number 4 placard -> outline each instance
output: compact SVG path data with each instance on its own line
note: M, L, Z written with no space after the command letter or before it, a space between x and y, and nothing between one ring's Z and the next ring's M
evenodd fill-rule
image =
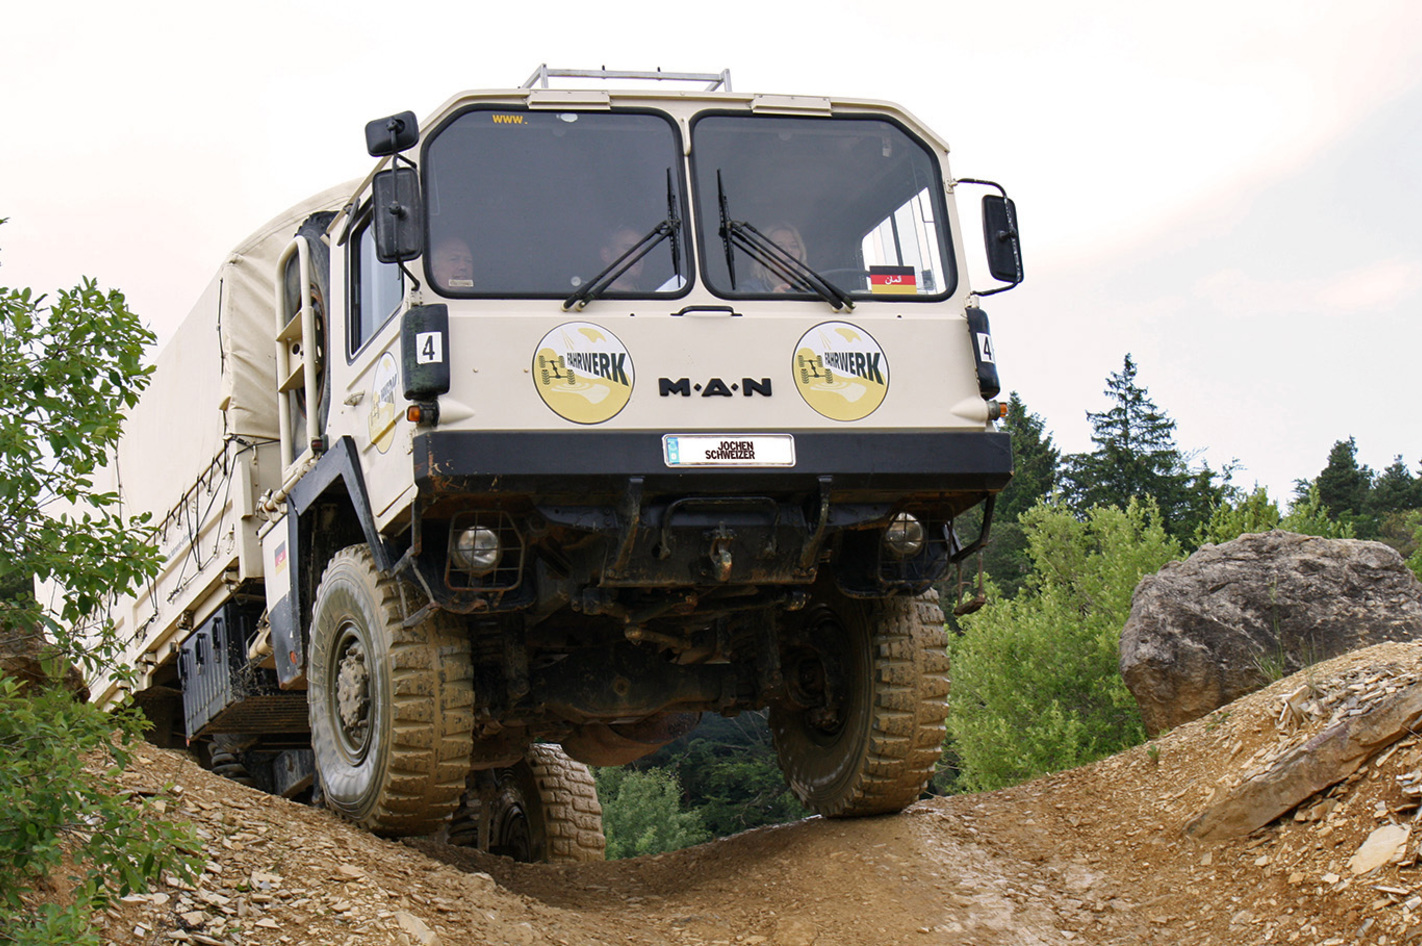
M443 333L435 331L416 333L416 364L440 363L444 362L443 343Z

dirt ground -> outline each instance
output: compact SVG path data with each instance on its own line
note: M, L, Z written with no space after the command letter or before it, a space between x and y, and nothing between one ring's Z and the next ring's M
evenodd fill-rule
M1359 772L1250 836L1206 845L1186 837L1182 827L1247 771L1326 724L1324 703L1353 713L1422 679L1422 645L1385 644L1307 670L1119 757L998 792L921 801L899 816L847 821L808 819L650 858L573 866L529 865L427 842L384 841L350 828L331 814L261 794L203 771L181 754L146 747L131 770L131 788L150 789L171 781L180 791L172 816L193 821L207 842L210 866L195 888L171 883L158 893L130 898L111 912L103 935L114 944L443 944L821 946L844 944L1322 944L1399 944L1422 939L1422 866L1411 830L1417 816L1422 744L1410 733L1379 749ZM1388 825L1407 838L1390 863L1355 875L1351 859L1375 829ZM1314 699L1314 713L1289 711L1302 705L1300 693Z

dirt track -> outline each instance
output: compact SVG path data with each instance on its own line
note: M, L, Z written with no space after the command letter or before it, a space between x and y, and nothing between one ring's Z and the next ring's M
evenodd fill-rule
M202 771L181 755L148 748L132 771L136 789L172 781L182 787L179 815L193 820L207 835L212 868L195 891L174 888L124 904L105 932L114 943L369 944L761 944L797 946L848 944L1235 943L1396 944L1422 937L1422 879L1413 838L1403 861L1354 877L1346 863L1375 827L1416 818L1416 800L1403 797L1396 778L1422 766L1422 745L1407 737L1318 804L1244 839L1206 845L1184 838L1181 828L1221 786L1237 778L1251 757L1292 736L1275 729L1280 697L1299 688L1301 677L1288 679L1146 746L1098 764L995 793L924 801L898 816L854 821L811 820L745 834L659 857L567 867L526 865L436 844L381 841L350 828L330 814L259 794ZM1311 687L1344 689L1366 672L1371 679L1419 669L1422 647L1390 643L1308 671Z

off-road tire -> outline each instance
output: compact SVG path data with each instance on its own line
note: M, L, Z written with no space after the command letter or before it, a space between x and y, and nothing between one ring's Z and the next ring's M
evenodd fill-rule
M783 775L800 802L825 817L851 817L898 812L917 799L926 786L942 753L949 684L944 621L936 592L877 600L851 599L824 585L817 602L800 614L784 636L788 647L786 673L794 673L799 660L822 658L837 665L843 692L835 724L827 725L811 711L791 702L770 707L769 722Z
M311 631L308 700L316 767L326 805L355 823L384 836L429 835L458 807L469 769L473 728L473 688L469 638L457 618L439 611L412 628L403 627L400 587L395 579L380 576L368 547L361 545L340 550L329 562L317 592ZM407 599L416 607L422 599L407 585Z
M550 744L531 744L524 759L513 767L492 769L475 775L481 786L478 795L478 849L528 862L571 863L604 860L606 844L602 821L602 812L590 768L569 758L559 746Z

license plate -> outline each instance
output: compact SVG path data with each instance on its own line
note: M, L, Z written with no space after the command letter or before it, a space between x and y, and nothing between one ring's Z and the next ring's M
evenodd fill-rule
M787 434L706 434L684 435L668 434L663 437L664 459L667 467L793 467L795 463L794 437Z

